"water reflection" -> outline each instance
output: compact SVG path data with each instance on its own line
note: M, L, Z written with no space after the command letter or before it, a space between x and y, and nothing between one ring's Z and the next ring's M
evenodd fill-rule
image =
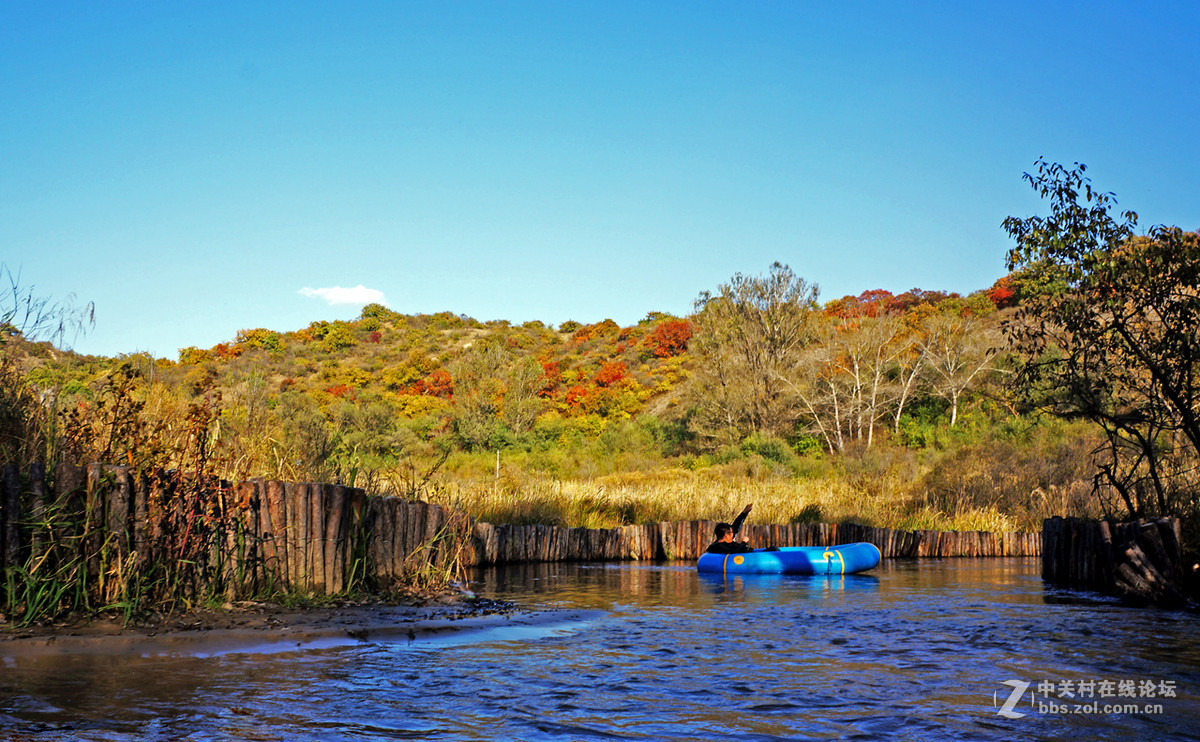
M800 594L817 597L831 593L876 592L879 588L879 578L874 575L863 574L843 575L791 575L769 574L729 575L713 573L698 573L699 584L711 593L724 599L741 599L775 601L786 595Z
M349 647L268 655L228 655L211 659L118 657L8 658L0 675L0 738L48 740L337 740L842 739L1200 739L1200 628L1190 614L1131 610L1106 601L1063 603L1044 591L1035 560L948 560L886 563L870 574L838 576L698 575L691 564L621 565L583 564L525 565L481 571L472 584L480 594L558 610L558 624L532 625L520 617L490 633L433 643L368 642ZM1179 697L1162 699L1164 713L1066 717L1034 713L1012 720L996 715L1004 680L1156 678L1175 681Z

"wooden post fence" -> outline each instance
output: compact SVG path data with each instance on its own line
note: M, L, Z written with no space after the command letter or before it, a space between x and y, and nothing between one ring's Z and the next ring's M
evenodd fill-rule
M1182 557L1180 521L1176 518L1146 519L1120 523L1056 517L1044 521L1042 575L1047 582L1064 585L1083 587L1116 594L1130 601L1168 606L1182 606L1188 603L1183 586L1185 575Z
M67 559L66 544L86 567L92 585L175 558L180 527L199 528L203 519L210 539L198 579L217 581L228 598L282 592L339 594L352 587L388 588L419 564L445 564L455 553L465 566L566 561L696 560L713 538L713 521L666 522L598 529L535 525L474 523L435 504L374 495L343 485L285 482L255 478L232 486L215 482L200 494L202 506L184 500L179 478L141 476L121 467L93 464L84 468L59 466L50 485L43 466L34 466L23 472L10 465L0 471L0 567L20 567L55 544L58 559ZM1077 538L1050 531L1035 533L904 531L853 524L776 524L746 526L745 533L758 546L830 546L864 540L878 546L884 558L1040 556L1044 537L1049 548L1074 550ZM1162 554L1178 552L1178 535L1164 532L1158 541L1139 539L1146 560L1159 565ZM1055 565L1067 562L1057 550L1046 557ZM1119 530L1113 542L1126 545L1131 536ZM1108 569L1101 564L1086 567L1093 571Z

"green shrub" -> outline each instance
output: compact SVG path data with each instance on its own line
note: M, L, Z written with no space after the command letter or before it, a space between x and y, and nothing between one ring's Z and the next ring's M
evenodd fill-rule
M747 455L757 455L768 461L789 466L793 464L796 457L795 453L787 443L783 440L763 433L755 432L743 440L741 446L742 452Z
M245 329L239 331L235 339L235 343L249 349L261 349L278 352L283 348L279 333L263 328Z
M824 454L825 450L825 445L823 440L819 436L808 434L801 434L791 442L791 446L798 456L802 457L811 456L820 456Z
M348 348L358 344L353 331L347 323L339 321L329 324L324 330L321 340L321 348L327 352L334 352Z

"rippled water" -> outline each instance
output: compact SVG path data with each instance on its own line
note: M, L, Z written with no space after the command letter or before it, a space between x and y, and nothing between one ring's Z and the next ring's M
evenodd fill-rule
M519 740L1028 739L1200 739L1200 621L1190 613L1130 610L1095 595L1043 588L1035 559L887 562L869 575L838 577L754 576L727 580L699 577L691 565L540 565L491 570L478 575L477 592L557 611L549 623L515 617L496 630L410 642L372 643L303 652L167 658L83 657L55 661L6 658L0 680L0 738L44 740L272 740L515 739ZM1062 684L1084 682L1155 681L1155 697L1064 697ZM1162 705L1148 713L1052 713L1046 703L1073 710L1076 703ZM1009 719L996 713L1013 688L1004 681L1031 682ZM1052 693L1036 693L1044 681L1056 685Z

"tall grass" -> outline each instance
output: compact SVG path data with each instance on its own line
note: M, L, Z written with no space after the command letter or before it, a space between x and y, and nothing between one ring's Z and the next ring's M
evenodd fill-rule
M497 471L494 454L458 454L424 494L428 499L462 509L480 521L498 523L532 523L595 528L673 520L729 520L748 503L754 503L750 523L849 522L901 529L1039 531L1043 519L1055 515L1099 516L1100 511L1091 492L1091 441L1076 426L1049 425L966 439L947 449L914 449L891 444L854 448L837 457L821 455L800 456L770 440L751 440L709 455L670 458L617 449L608 457L596 457L596 451L561 450L536 453L504 454Z
M914 499L905 483L897 480L868 493L841 475L809 479L776 477L758 478L736 471L742 467L725 465L700 471L673 469L618 474L586 479L556 479L536 474L508 475L492 481L449 481L431 492L431 498L448 506L461 508L480 521L498 523L530 523L593 528L609 528L621 525L681 520L731 520L746 504L753 503L750 523L853 522L882 527L1004 531L1032 528L1033 524L989 507L968 508L949 513L932 508Z

